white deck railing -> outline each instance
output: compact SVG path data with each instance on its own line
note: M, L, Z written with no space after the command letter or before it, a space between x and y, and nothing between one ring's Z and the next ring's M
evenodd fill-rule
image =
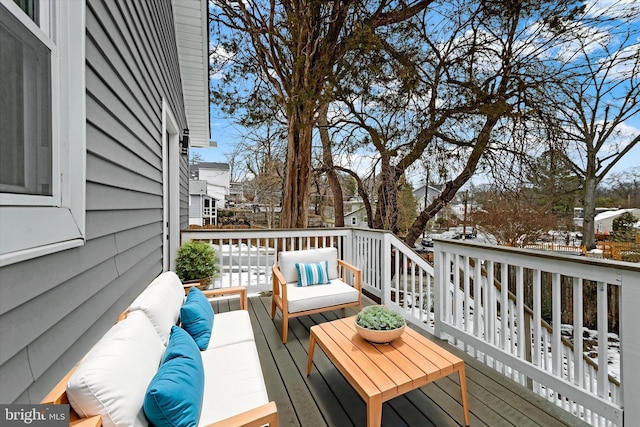
M627 425L640 418L640 365L640 344L640 274L640 268L630 264L462 242L440 241L435 242L435 269L424 259L392 234L374 230L335 228L331 229L215 230L190 230L182 232L182 242L192 239L208 241L216 248L221 269L214 286L242 285L254 292L271 290L271 268L280 250L336 246L339 256L362 270L363 289L397 311L418 326L452 343L488 365L593 425ZM619 295L620 372L613 375L598 366L609 366L608 341L608 296L611 292ZM595 287L597 294L597 357L593 361L586 355L583 337L583 293ZM543 289L551 287L551 325L560 325L563 311L570 309L562 298L562 287L571 286L573 316L572 337L563 337L561 328L554 328L543 320ZM525 305L525 297L534 302ZM624 401L633 402L625 408Z

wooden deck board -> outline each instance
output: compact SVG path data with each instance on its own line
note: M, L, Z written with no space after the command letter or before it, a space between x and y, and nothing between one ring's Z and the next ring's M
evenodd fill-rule
M270 400L274 400L278 407L281 427L366 426L366 405L318 346L315 351L312 373L308 378L306 372L310 326L343 317L342 310L290 319L289 339L287 344L282 344L280 336L281 318L277 315L275 321L270 318L271 302L269 297L255 297L249 297L249 310L268 393ZM519 427L540 426L582 426L586 424L502 375L442 341L423 333L429 339L465 361L470 413L472 426L515 426ZM383 403L382 426L434 426L454 427L463 425L462 409L457 375L452 375ZM238 308L238 304L233 300L214 302L214 311L221 312ZM348 308L343 315L350 316L357 312Z

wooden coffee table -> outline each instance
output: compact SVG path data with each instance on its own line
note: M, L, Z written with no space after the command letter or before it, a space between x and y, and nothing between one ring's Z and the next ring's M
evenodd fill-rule
M457 372L459 376L465 425L470 425L466 385L465 369L463 360L455 356L408 327L400 338L386 345L372 344L364 340L356 333L354 316L348 318L340 319L311 327L308 358L307 376L311 373L316 342L327 356L367 404L367 427L381 426L382 416L382 404L386 401L427 384L433 381Z

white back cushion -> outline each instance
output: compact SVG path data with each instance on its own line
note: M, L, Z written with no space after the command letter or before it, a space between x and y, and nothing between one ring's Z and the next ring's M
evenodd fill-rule
M163 344L167 345L172 325L176 325L185 296L184 289L180 280L174 272L169 271L159 275L132 303L127 310L130 312L140 310L144 312L155 328Z
M338 276L337 249L334 247L313 249L305 250L283 251L278 254L278 263L281 271L287 283L297 282L298 276L295 263L313 263L328 260L328 271L330 280L337 278Z
M83 417L102 415L102 422L104 427L145 426L149 425L142 408L146 389L157 370L165 348L152 324L142 311L136 311L131 313L123 320L114 325L95 345L77 367L67 385L67 395L74 410Z

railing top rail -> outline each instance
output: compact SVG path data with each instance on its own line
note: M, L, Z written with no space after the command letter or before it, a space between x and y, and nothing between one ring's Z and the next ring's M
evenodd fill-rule
M640 267L631 263L561 254L557 254L529 249L524 249L457 241L434 239L434 249L437 251L454 252L462 255L521 266L528 268L554 272L569 276L621 285L622 278L620 274L629 275L640 280Z
M269 237L293 237L302 236L300 237L315 236L321 237L328 236L347 236L351 234L352 230L348 228L317 228L295 229L285 229L281 228L277 229L234 229L185 229L181 230L181 234L187 234L196 239L209 239L221 236L225 237L230 234L233 234L235 238L250 237L254 238Z

